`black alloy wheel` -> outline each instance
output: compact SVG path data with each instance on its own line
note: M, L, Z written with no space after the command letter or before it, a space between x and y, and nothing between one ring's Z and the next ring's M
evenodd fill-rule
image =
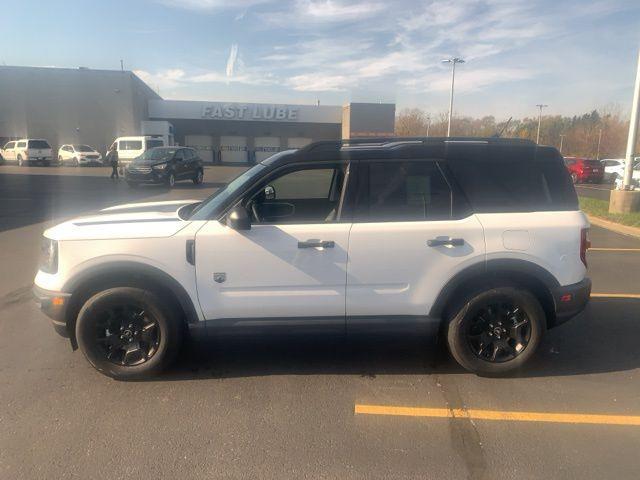
M136 366L148 361L158 350L161 335L157 320L140 306L129 304L116 305L101 312L95 320L95 342L106 360L117 365L128 366Z
M470 348L475 355L482 360L494 363L499 363L512 360L524 352L531 337L531 324L527 315L521 307L510 302L498 302L496 303L489 303L479 308L469 322L466 331L466 337Z

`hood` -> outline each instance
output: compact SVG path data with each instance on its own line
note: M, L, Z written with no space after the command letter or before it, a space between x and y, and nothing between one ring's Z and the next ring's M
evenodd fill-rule
M177 215L180 208L200 202L200 200L187 200L139 203L127 204L106 208L92 214L75 218L60 224L45 231L44 236L56 240L79 240L166 237L173 235L190 223L182 219Z

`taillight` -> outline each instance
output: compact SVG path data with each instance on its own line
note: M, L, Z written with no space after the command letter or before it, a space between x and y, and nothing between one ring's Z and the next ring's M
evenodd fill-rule
M587 251L591 246L588 236L588 230L590 229L586 228L581 229L580 252L580 258L583 264L587 267L587 263L586 256Z

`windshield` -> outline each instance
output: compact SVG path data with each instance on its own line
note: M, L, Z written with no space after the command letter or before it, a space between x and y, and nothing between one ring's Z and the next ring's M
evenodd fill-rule
M76 152L92 152L95 150L94 149L87 145L74 145L73 147Z
M207 220L212 218L226 202L229 199L234 195L234 193L241 189L246 185L252 183L254 179L260 176L264 170L268 168L266 165L258 164L238 176L225 187L217 191L201 203L192 213L190 219L193 220Z
M154 148L144 152L143 154L136 158L134 162L164 161L172 159L174 155L177 150L176 148Z

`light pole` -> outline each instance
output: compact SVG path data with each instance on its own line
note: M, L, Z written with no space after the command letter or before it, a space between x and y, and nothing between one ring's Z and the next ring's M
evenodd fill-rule
M545 104L538 104L536 105L539 109L539 116L538 120L537 137L536 142L538 145L540 141L540 137L541 121L543 107L544 108L549 106Z
M454 93L455 75L456 64L461 63L459 64L466 63L464 59L457 57L446 59L441 61L444 63L448 63L452 65L452 72L451 85L449 110L447 132L447 137L450 137L451 126L453 106Z
M626 153L626 161L624 175L623 188L628 191L632 185L633 163L638 130L638 118L640 107L640 51L639 53L637 71L634 89L633 104L632 102L631 114Z
M598 143L597 147L597 151L596 160L599 160L600 150L602 136L603 130L601 129L599 129Z
M431 122L431 117L429 116L427 116L427 125L426 136L429 137L429 133Z
M562 153L563 147L563 143L564 137L567 135L563 134L560 134L560 145L559 149L560 153Z

